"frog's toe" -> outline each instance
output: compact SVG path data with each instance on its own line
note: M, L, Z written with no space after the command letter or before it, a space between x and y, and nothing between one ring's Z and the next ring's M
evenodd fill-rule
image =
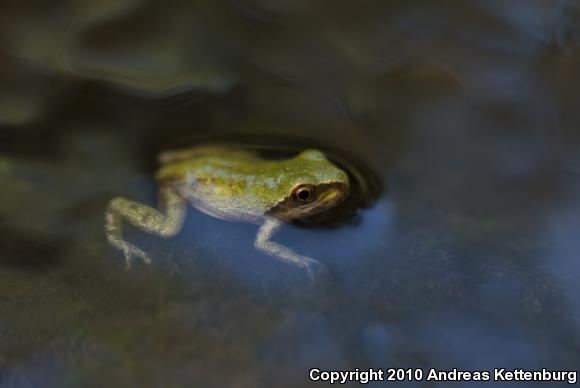
M151 264L151 260L147 254L139 248L129 245L123 249L126 263L126 270L130 270L132 266L132 262L134 258L138 258L142 260L145 264L149 265Z
M321 278L332 279L332 276L326 265L314 260L310 260L304 267L307 274L310 280L314 281Z
M133 259L130 254L125 253L125 267L128 272L132 267L132 259Z

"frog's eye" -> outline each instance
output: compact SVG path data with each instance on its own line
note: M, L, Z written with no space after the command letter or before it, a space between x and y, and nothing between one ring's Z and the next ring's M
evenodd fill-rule
M293 191L292 196L293 200L297 202L304 203L308 203L314 201L314 187L309 184L305 184L297 186Z

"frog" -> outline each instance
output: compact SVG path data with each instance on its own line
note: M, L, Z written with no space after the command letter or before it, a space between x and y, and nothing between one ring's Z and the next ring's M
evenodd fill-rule
M324 152L318 149L306 149L292 157L281 159L269 159L252 150L220 146L199 146L161 152L158 157L159 167L154 176L158 186L158 208L121 197L112 198L105 213L105 231L109 244L123 252L127 269L131 268L133 261L139 259L146 264L151 264L152 260L147 253L123 238L122 227L124 221L147 233L164 238L174 237L181 231L189 207L216 218L228 221L256 224L258 228L254 241L254 247L267 255L304 270L312 279L316 269L328 270L319 260L297 253L288 247L271 239L285 224L298 220L303 220L335 208L345 201L350 195L349 174L328 159Z

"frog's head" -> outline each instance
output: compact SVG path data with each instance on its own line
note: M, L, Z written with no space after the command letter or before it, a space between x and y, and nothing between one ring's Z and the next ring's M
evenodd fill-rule
M285 176L281 182L280 188L282 196L271 209L269 213L277 217L290 220L313 216L341 204L349 195L349 179L347 173L331 163L321 151L311 149L303 152L287 162L285 169Z

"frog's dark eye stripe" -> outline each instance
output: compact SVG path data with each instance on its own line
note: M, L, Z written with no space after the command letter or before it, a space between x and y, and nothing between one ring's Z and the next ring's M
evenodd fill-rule
M293 200L297 202L304 203L311 203L314 199L314 187L309 184L305 184L297 186L293 191L292 196Z

